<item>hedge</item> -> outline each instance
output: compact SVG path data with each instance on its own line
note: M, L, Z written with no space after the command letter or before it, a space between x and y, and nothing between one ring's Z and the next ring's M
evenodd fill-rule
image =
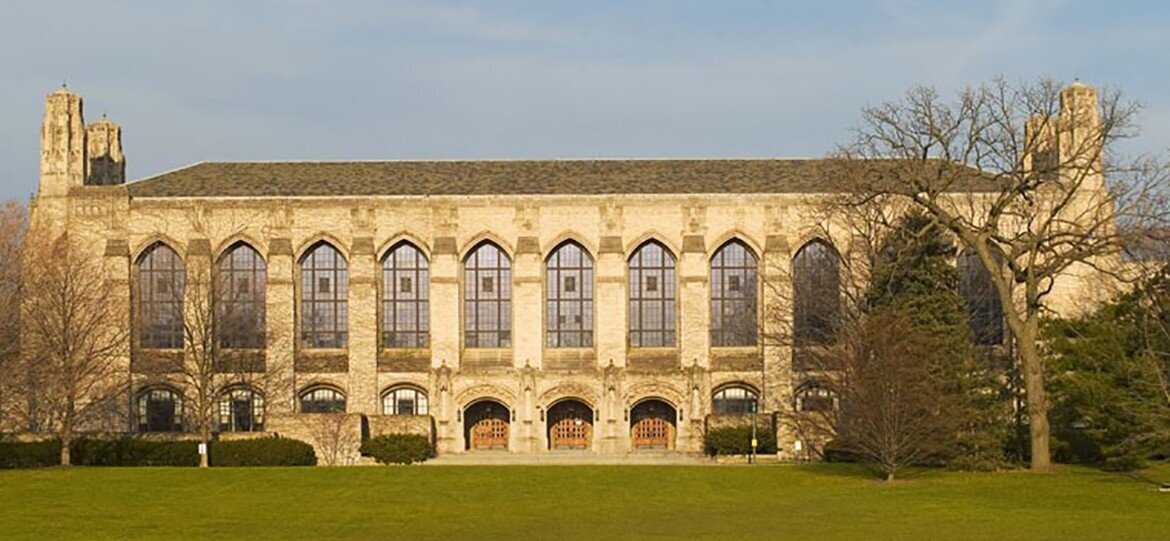
M422 462L434 456L434 450L430 441L426 436L415 434L390 434L379 436L369 439L362 443L360 449L361 455L373 457L377 462L384 464L409 464L417 462Z
M134 438L114 439L79 439L71 446L71 463L80 466L118 466L122 467L159 466L194 467L199 464L198 441L159 441ZM212 466L288 466L315 465L316 458L310 445L296 440L281 438L261 438L248 440L212 442L210 458ZM60 459L60 443L57 439L37 442L0 442L0 468L28 468L57 466Z
M277 437L266 438L214 442L211 447L210 461L212 466L238 467L245 466L316 466L317 460L312 446L299 440Z
M708 456L727 455L745 455L751 453L752 426L750 424L741 426L727 426L708 430L704 437L704 451ZM773 454L777 452L775 432L769 423L761 423L756 429L757 445L756 454Z

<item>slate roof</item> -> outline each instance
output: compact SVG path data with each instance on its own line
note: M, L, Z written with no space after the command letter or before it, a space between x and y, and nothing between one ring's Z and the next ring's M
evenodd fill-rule
M827 159L609 159L601 160L435 161L279 162L209 162L199 163L128 184L129 196L137 198L179 197L244 197L468 195L649 194L766 194L839 192L847 187L842 161Z

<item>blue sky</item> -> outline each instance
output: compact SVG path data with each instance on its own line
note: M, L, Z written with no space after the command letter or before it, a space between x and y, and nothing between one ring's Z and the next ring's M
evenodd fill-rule
M870 2L659 1L521 2L326 1L172 2L27 2L5 6L0 33L0 199L25 198L36 188L42 98L65 81L85 98L87 120L105 113L122 125L130 179L205 160L821 156L847 138L862 106L896 98L911 85L930 84L946 91L1003 75L1012 81L1047 77L1116 87L1145 105L1141 138L1126 145L1131 152L1160 152L1170 147L1170 3L1037 1L965 2L874 1Z

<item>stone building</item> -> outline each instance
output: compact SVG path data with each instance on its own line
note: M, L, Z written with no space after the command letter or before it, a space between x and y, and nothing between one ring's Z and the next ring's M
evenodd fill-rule
M571 448L616 455L642 449L699 451L706 427L758 410L766 427L770 414L796 403L813 406L823 399L794 366L792 348L763 339L792 324L792 334L813 333L826 308L800 300L842 287L835 274L851 239L820 234L813 211L818 200L842 186L834 161L777 159L299 162L199 163L126 184L120 127L107 119L85 125L80 97L62 88L48 96L42 134L42 175L32 211L34 226L84 235L99 254L122 304L124 323L133 330L124 370L132 382L125 431L184 431L182 386L167 367L184 359L184 322L195 283L224 283L233 312L218 341L226 351L259 361L278 383L259 389L242 384L224 391L219 425L222 431L291 431L294 421L317 412L344 411L355 419L346 431L418 430L432 434L441 454L496 448L524 454ZM985 322L992 341L1004 339L998 317ZM778 428L781 454L794 450L793 436Z

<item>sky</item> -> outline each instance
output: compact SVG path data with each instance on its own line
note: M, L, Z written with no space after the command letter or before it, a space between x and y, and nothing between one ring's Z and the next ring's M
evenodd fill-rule
M106 114L122 126L128 179L138 179L201 161L395 159L488 159L612 157L820 157L847 141L863 107L895 99L914 85L931 85L946 93L1001 77L1017 82L1049 78L1115 88L1143 105L1140 136L1124 147L1129 154L1167 152L1170 142L1170 1L940 1L809 2L637 0L432 2L418 0L159 2L5 0L0 26L0 199L25 199L35 191L39 167L39 135L44 96L65 83L84 98L87 122Z

